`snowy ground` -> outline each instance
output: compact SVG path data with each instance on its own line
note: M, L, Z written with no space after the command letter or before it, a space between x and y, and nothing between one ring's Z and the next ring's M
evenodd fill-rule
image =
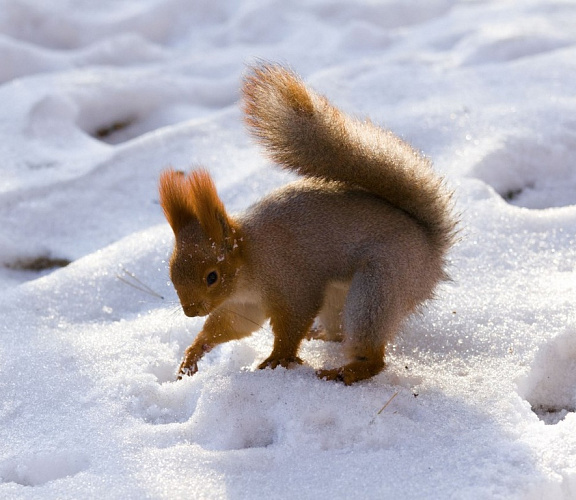
M0 498L437 498L575 498L576 482L576 3L562 0L486 1L426 0L239 0L0 0L0 316ZM168 281L167 262L173 238L157 204L157 177L166 166L184 169L201 163L211 170L228 209L240 210L288 178L268 164L243 129L236 99L245 65L260 58L287 63L342 108L388 126L430 156L455 189L462 218L462 239L451 255L451 282L423 314L408 323L390 350L387 369L374 379L351 387L317 380L313 370L340 362L339 347L313 340L302 346L306 364L293 370L258 371L255 367L269 354L272 339L268 329L210 352L193 379L173 381L183 351L200 328L203 320L184 318ZM157 295L136 289L133 274ZM54 271L42 268L72 262Z

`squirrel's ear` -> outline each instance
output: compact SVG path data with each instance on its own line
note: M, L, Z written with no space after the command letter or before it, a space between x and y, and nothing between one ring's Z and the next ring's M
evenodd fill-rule
M182 228L196 218L194 211L193 195L190 189L188 177L182 172L171 169L162 172L160 177L159 188L160 202L167 220L176 235Z
M209 173L204 170L195 170L189 176L189 187L192 193L192 197L194 206L194 213L206 235L216 243L221 244L225 243L226 239L230 234L232 229L232 223L221 200L218 195L213 181Z

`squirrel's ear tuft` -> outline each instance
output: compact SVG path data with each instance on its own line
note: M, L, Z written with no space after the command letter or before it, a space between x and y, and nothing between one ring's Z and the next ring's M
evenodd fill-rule
M222 244L229 235L232 225L224 206L218 195L213 181L210 175L206 170L200 169L190 173L188 179L194 207L194 213L203 230L208 237L218 244Z
M160 177L159 188L160 202L167 220L176 235L182 228L196 218L194 211L194 207L193 194L190 189L189 179L183 172L170 169L163 172Z

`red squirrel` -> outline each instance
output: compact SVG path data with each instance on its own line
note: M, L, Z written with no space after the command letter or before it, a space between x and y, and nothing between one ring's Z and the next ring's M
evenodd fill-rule
M275 163L300 175L301 179L277 189L239 215L228 215L208 172L199 169L187 175L169 169L160 175L160 203L176 237L170 264L170 276L186 316L208 316L201 332L187 349L178 376L195 374L201 356L218 344L249 336L269 319L274 338L273 352L258 368L285 366L303 363L297 353L302 340L310 335L329 340L342 340L348 363L336 368L316 371L319 378L341 381L348 385L375 375L384 368L385 349L408 316L433 295L438 282L446 279L446 255L455 238L456 219L452 212L452 196L427 159L396 135L371 123L349 117L311 89L296 74L274 63L252 67L242 86L243 106L247 127ZM322 326L321 334L312 327L316 318Z

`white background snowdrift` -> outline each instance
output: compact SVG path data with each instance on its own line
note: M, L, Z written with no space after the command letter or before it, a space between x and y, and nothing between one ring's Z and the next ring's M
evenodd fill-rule
M576 86L576 4L564 1L344 0L253 1L175 0L42 1L2 0L0 4L0 317L0 498L573 498L576 494ZM203 323L183 316L168 281L167 260L173 238L158 206L156 186L159 171L170 165L183 170L201 164L211 169L228 209L240 210L288 179L264 159L244 131L236 99L245 65L259 58L287 63L344 109L388 126L427 154L455 189L463 237L450 256L453 282L445 285L423 314L407 323L389 351L387 369L372 380L348 387L315 379L314 370L341 362L339 347L316 341L305 342L301 353L307 364L292 370L259 371L254 368L270 351L272 336L266 328L245 340L220 347L208 355L196 376L176 383L173 377L183 351ZM49 274L22 270L40 257L71 260L73 264ZM156 297L125 284L131 272L164 298Z

